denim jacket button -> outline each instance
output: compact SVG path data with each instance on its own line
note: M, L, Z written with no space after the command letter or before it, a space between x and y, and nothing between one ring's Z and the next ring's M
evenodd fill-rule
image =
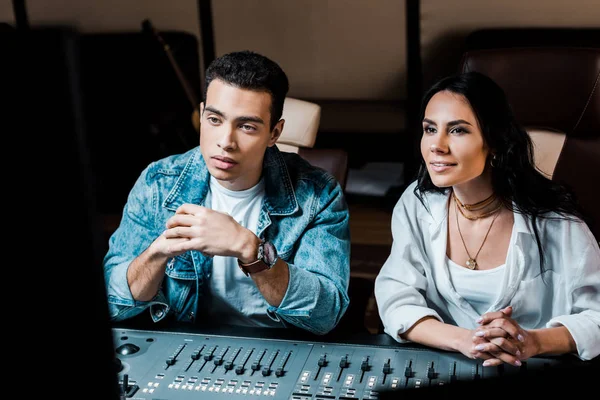
M158 310L155 315L157 316L155 317L159 317L159 318L163 316L164 312L162 310Z
M194 312L189 312L188 316L190 320L194 320L193 319L195 315Z
M170 259L167 265L167 269L169 270L172 270L173 269L174 261L175 261L173 257L171 260Z

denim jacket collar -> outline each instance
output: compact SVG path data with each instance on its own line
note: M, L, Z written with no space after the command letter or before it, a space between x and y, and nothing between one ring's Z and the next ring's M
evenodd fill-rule
M288 170L282 156L276 146L267 148L263 163L263 177L265 181L265 206L270 215L290 215L298 211L299 207ZM175 211L180 206L186 203L203 205L209 189L209 172L199 147L197 147L188 161L175 185L163 203L164 208Z

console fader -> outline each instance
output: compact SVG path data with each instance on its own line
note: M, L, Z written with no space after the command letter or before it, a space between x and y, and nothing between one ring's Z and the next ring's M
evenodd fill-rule
M521 374L528 368L547 367L556 362L552 359L530 359L520 367L503 366L482 368L480 360L471 360L456 353L439 352L413 347L364 345L297 341L183 333L114 329L113 334L119 373L119 384L128 399L213 399L236 398L302 400L337 399L377 399L380 392L439 385L450 385L455 381L468 381L493 377L503 374Z

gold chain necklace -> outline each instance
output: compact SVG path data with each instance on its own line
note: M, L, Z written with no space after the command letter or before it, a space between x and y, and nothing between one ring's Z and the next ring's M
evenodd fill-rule
M489 234L494 223L500 212L497 212L492 220L481 245L474 257L471 256L468 250L461 231L459 221L458 214L459 213L455 212L457 225L457 228L466 252L469 258L466 263L466 267L474 271L478 266L477 262L476 260ZM455 202L455 207L458 211L458 204L459 203ZM495 209L499 210L500 208Z
M500 202L497 207L487 212L480 215L473 216L469 216L465 214L461 207L458 207L458 209L463 216L467 219L472 220L476 220L487 217L493 214L499 210L502 206L502 203ZM456 197L456 199L458 203L458 199Z
M494 192L487 198L479 202L471 204L465 204L460 201L456 196L454 192L453 191L453 195L456 201L460 207L465 209L469 211L474 211L482 209L493 202L494 201L496 197Z

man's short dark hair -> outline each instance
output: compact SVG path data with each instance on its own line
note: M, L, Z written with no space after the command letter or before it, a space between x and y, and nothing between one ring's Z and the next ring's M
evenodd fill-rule
M286 75L279 65L267 57L251 51L246 50L226 54L214 60L208 67L206 72L204 92L204 101L206 101L207 90L210 84L214 79L218 79L230 85L243 89L258 91L264 91L270 93L272 100L270 112L271 114L270 129L273 129L282 116L284 101L289 88L289 83Z

